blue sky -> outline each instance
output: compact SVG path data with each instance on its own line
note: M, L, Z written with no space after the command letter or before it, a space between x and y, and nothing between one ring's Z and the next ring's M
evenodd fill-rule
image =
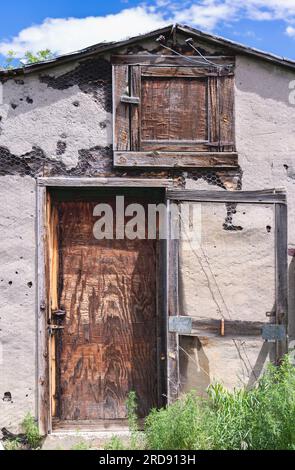
M295 0L248 0L244 3L240 0L125 0L79 0L52 0L48 3L35 0L13 0L13 2L3 2L1 6L0 29L0 54L4 55L12 48L20 59L27 50L36 51L47 47L57 54L70 52L104 40L117 40L160 27L168 23L178 22L187 24L257 48L295 59Z

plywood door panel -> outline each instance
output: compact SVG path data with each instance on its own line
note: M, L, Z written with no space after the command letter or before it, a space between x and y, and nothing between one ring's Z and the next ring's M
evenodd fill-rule
M155 249L156 240L96 240L93 235L93 227L97 217L93 217L93 209L98 202L115 202L112 198L108 200L77 202L59 202L60 264L60 278L61 288L60 305L66 312L63 331L59 333L60 418L64 420L109 419L127 418L125 402L129 391L134 390L138 395L140 417L146 415L150 408L157 405L156 298L156 260Z

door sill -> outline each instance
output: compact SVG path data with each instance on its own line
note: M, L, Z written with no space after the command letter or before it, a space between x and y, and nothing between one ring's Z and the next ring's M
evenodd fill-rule
M106 420L67 420L53 419L52 424L52 433L69 432L129 432L128 419ZM140 428L142 427L140 424Z

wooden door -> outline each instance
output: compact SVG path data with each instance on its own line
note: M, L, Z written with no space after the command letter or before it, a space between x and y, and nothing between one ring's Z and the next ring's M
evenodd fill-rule
M94 207L99 203L107 203L114 207L115 203L115 196L107 195L92 200L66 201L57 202L59 217L59 307L65 311L65 318L59 322L63 328L56 333L56 351L58 394L57 416L63 420L109 420L126 418L126 399L131 389L137 394L139 416L144 417L151 408L157 406L157 348L156 275L156 240L114 240L97 240L92 233L97 217L93 216ZM145 202L137 198L125 199L125 204L132 202Z

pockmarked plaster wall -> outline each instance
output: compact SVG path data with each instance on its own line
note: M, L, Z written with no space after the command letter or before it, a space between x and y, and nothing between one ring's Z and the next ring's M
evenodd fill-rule
M0 426L13 430L17 424L21 422L28 412L35 414L36 408L36 290L37 286L36 263L36 213L35 181L32 177L9 176L0 177L0 340Z

